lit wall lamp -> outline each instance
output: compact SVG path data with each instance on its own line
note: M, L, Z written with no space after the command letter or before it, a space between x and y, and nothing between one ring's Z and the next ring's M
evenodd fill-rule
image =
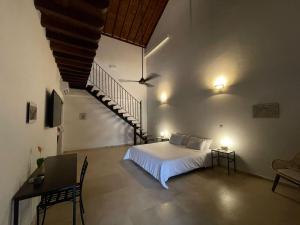
M222 76L220 77L219 77L215 80L214 85L215 90L218 91L222 91L224 90L227 83L226 79L224 79L226 78Z
M166 93L162 93L160 96L160 100L161 104L165 104L167 101L167 94Z

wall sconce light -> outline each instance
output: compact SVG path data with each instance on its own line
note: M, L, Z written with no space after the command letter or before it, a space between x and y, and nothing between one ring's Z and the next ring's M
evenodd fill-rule
M160 96L160 101L162 104L166 103L167 99L167 97L166 93L162 93Z
M225 78L222 76L220 77L219 77L215 80L214 85L215 90L220 91L224 90L225 87L227 82Z

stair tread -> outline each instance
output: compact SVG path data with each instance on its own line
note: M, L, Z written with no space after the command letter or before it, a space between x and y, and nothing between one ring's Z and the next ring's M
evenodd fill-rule
M90 83L90 80L86 86L86 90L99 101L102 103L114 113L117 115L132 127L136 130L136 134L140 139L141 140L147 141L147 134L141 127L140 121L132 115L127 112L126 109L119 105L118 101L113 101L115 100L107 95L95 85L91 82Z

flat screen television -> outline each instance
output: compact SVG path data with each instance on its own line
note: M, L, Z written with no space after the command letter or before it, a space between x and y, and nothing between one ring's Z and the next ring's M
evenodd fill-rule
M57 91L53 90L50 97L49 106L49 113L48 115L49 121L48 123L49 127L56 127L60 125L61 125L62 113L62 107L63 103L60 97L56 92Z

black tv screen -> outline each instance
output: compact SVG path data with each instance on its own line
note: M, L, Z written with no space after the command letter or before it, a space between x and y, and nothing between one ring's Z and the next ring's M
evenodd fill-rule
M49 111L49 126L51 127L55 127L61 125L62 109L63 102L62 101L60 97L56 92L54 89L53 91L50 98Z

